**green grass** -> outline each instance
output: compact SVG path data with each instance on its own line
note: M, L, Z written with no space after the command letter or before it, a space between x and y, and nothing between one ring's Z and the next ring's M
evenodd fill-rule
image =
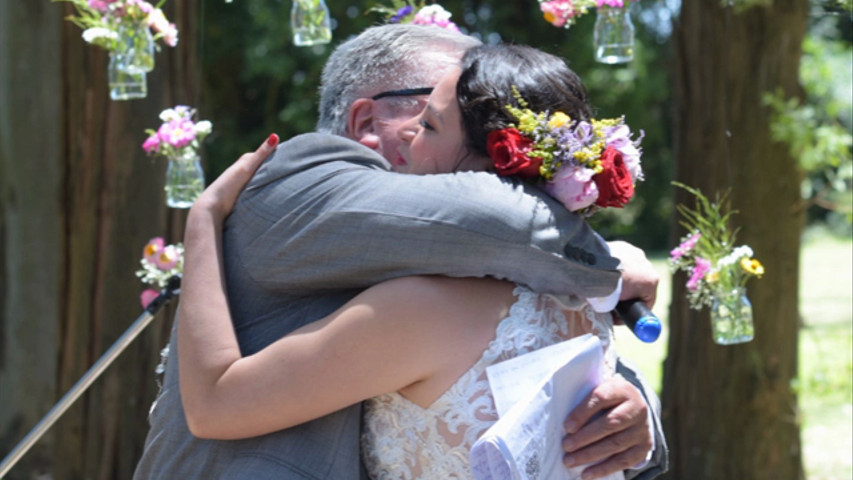
M804 236L801 254L799 310L803 321L799 341L799 378L796 383L799 393L804 464L808 480L853 480L853 242L849 239L838 239L813 228ZM617 349L644 373L653 387L660 393L663 360L666 356L668 315L671 291L671 277L665 257L651 258L662 278L654 311L661 319L665 327L661 338L653 344L644 344L623 328L616 329Z

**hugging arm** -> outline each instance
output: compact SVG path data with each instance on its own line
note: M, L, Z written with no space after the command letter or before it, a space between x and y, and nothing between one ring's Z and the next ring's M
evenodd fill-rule
M252 180L227 223L235 244L248 246L261 254L240 256L239 261L255 283L271 292L343 288L363 288L400 275L438 274L461 276L495 276L531 286L538 291L560 293L572 292L584 296L604 296L612 291L620 275L600 238L579 217L566 211L542 192L483 173L472 173L415 177L387 172L382 160L353 142L337 137L306 135L283 144ZM630 428L635 424L626 422L623 427ZM604 432L605 441L612 432Z
M580 218L536 188L481 172L421 176L393 174L375 153L347 139L309 133L280 145L274 157L264 164L239 200L227 224L240 245L247 245L264 255L243 255L240 261L260 287L276 290L363 288L394 277L423 274L439 274L451 276L491 276L531 286L535 291L593 297L605 297L615 290L620 274L617 260L610 256L606 243Z
M446 284L466 280L410 278L392 280L366 290L332 314L299 329L252 355L242 357L231 321L224 288L221 235L221 224L243 181L257 160L246 156L222 174L197 201L188 214L185 238L185 272L178 324L180 386L189 428L198 437L222 439L237 439L269 433L311 420L380 394L400 390L415 383L422 393L422 385L456 365L459 360L474 363L480 353L470 345L487 343L490 337L483 337L483 328L465 328L462 319L495 317L508 306L494 307L494 281L468 280L465 287ZM470 297L483 298L489 315L465 299ZM435 398L422 394L409 399L429 405Z

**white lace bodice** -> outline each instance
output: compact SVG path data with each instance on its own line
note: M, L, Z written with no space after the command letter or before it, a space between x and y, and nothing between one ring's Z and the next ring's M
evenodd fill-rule
M426 409L414 404L398 393L381 395L366 402L362 443L362 451L369 474L374 480L449 479L472 479L472 474L469 467L468 452L475 441L498 419L486 376L488 366L513 357L587 333L599 335L608 353L612 333L609 314L597 314L589 308L574 312L564 312L551 297L537 294L525 288L517 287L514 294L518 297L505 318L498 325L495 339L490 343L477 363L457 380L439 399ZM604 370L612 372L615 354L607 354L605 358L610 368Z

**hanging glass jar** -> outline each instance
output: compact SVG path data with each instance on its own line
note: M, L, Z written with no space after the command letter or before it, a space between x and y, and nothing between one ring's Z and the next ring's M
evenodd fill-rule
M594 37L595 59L599 62L609 64L625 63L633 60L634 39L635 33L629 10L629 5L627 1L624 7L611 7L604 5L597 8L597 16L594 28Z
M145 24L133 24L129 25L122 25L118 30L118 38L116 42L116 48L110 52L110 62L108 68L108 78L111 100L125 100L143 98L147 95L147 82L146 73L153 70L155 47L154 40L150 30Z
M200 195L204 189L204 175L199 156L195 150L187 148L180 151L176 154L168 157L165 188L167 206L171 208L189 208Z
M117 52L110 52L110 58L108 68L108 82L110 98L113 100L127 100L143 98L147 97L147 80L145 72L137 73L130 73L124 70L119 67L123 61Z
M293 32L293 40L295 45L300 46L309 46L328 43L331 41L331 21L328 8L323 0L293 0L293 4L291 14L291 25Z
M745 287L738 287L726 292L718 292L714 297L710 313L713 339L717 343L723 345L729 345L748 342L754 338L754 331L752 307L746 293Z

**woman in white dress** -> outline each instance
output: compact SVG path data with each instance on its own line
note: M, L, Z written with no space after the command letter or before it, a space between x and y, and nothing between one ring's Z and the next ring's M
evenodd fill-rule
M255 165L239 163L214 183L194 205L187 219L185 271L179 314L178 332L181 391L190 430L199 437L224 439L245 438L287 428L368 399L364 420L363 451L367 468L374 479L418 478L423 479L472 478L467 455L474 441L497 419L484 369L491 364L586 333L595 333L608 345L612 334L609 314L598 314L588 307L566 312L551 298L510 283L492 279L413 277L394 279L368 289L328 317L303 327L253 355L242 358L228 312L222 268L221 226ZM403 143L393 167L403 173L424 174L493 169L485 147L488 132L506 127L515 120L504 107L513 102L513 87L533 111L561 111L576 119L590 118L582 82L560 59L525 46L477 47L466 54L461 69L448 75L435 87L425 111L399 132Z

